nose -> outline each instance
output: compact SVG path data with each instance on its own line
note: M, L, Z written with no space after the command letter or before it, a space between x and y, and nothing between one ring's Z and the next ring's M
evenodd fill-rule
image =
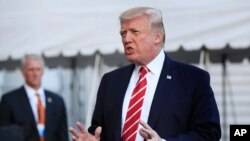
M132 42L131 37L132 36L128 33L127 33L124 35L123 35L122 39L123 37L123 41L126 45L127 44Z

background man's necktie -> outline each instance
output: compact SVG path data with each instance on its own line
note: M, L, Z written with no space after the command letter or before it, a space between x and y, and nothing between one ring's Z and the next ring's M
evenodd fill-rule
M41 99L40 94L36 94L37 98L37 106L38 116L38 120L37 124L40 140L41 141L45 141L44 137L45 125L45 109L42 103Z
M122 141L135 141L138 127L139 127L139 123L144 97L146 90L147 84L146 75L148 71L148 69L144 66L140 68L140 70L139 79L132 93L129 104L123 129L122 136Z

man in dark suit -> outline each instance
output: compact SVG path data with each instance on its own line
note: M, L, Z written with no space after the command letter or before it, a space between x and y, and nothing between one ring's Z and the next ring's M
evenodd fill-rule
M67 121L65 104L62 98L58 95L49 91L45 90L41 85L42 77L44 70L44 63L43 59L39 56L35 55L27 55L22 61L21 71L23 75L25 80L25 84L21 87L8 93L3 95L1 100L0 107L0 126L9 126L16 125L20 127L22 131L23 135L25 141L68 141Z
M205 71L190 65L180 63L171 59L163 52L165 33L160 11L147 7L138 7L123 12L120 17L121 27L120 32L124 48L125 57L133 64L115 70L104 75L101 81L97 95L97 99L91 126L88 131L85 128L81 123L77 122L78 130L74 128L69 129L73 136L73 141L94 141L98 140L107 141L141 141L145 140L150 141L219 141L221 134L219 115L213 92L210 86L210 79L209 74Z

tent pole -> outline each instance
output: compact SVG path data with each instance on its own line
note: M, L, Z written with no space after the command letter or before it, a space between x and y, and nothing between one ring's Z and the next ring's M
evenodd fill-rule
M90 93L88 95L87 109L86 116L86 124L85 122L86 127L90 126L91 124L92 115L94 110L95 103L98 86L99 82L100 72L100 65L102 57L100 53L98 51L95 56L95 60L93 68L93 74L91 80L90 87L90 91L89 89Z
M223 54L221 59L222 63L222 113L223 119L222 119L223 121L222 122L224 135L223 136L223 141L227 141L227 134L228 136L227 131L227 104L226 89L226 79L227 75L226 71L227 67L226 65L227 55L225 54Z
M209 53L205 46L204 45L201 49L200 53L199 66L199 67L204 69L207 70L208 70L209 62Z

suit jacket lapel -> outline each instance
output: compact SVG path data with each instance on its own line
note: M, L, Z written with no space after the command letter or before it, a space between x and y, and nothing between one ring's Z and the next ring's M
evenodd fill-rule
M173 61L165 55L165 58L162 70L160 76L159 81L157 85L155 93L151 107L148 120L148 124L153 128L157 122L158 117L159 117L161 112L163 108L163 104L167 102L166 100L168 100L170 95L168 94L172 93L174 87L172 81L173 78L174 80L174 70L173 72L174 65Z
M49 95L47 91L45 89L45 96L46 106L46 110L45 114L46 112L45 118L46 116L45 121L45 131L47 131L48 127L51 123L50 120L53 112L52 109L54 108L51 107L52 105L53 100L52 99Z
M31 123L32 129L33 130L37 131L37 132L33 132L36 133L36 134L38 138L38 133L35 119L35 117L32 110L29 99L25 90L24 87L21 87L20 90L20 102L21 102L20 106L24 107L21 109L23 109L23 113L27 114L27 117L31 120L32 124Z
M131 76L135 66L134 65L130 65L127 69L128 70L123 71L123 74L119 75L122 77L119 77L120 81L119 82L121 87L117 88L115 88L119 90L117 91L119 95L117 95L117 100L115 105L118 105L115 109L114 113L119 113L111 116L116 116L116 117L112 119L117 119L114 123L114 129L113 129L115 133L114 135L115 139L113 140L118 141L120 141L121 137L121 131L122 109L124 97L130 80Z

